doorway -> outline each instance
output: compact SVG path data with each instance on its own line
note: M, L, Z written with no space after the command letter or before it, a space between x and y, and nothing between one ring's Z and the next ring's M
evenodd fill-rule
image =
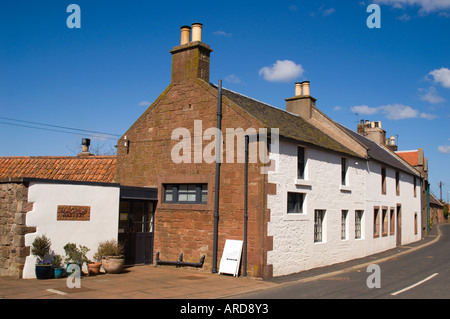
M119 232L118 237L119 241L124 247L125 262L127 265L148 264L153 264L153 255L154 211L156 202L145 200L122 199L120 203L119 214Z

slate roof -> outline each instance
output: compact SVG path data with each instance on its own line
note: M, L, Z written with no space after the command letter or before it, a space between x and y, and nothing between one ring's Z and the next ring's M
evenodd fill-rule
M265 128L278 128L280 136L297 141L303 144L318 147L356 157L361 157L341 144L325 133L309 123L299 116L278 108L253 99L227 89L222 88L222 94L241 107L246 111L257 119ZM211 86L217 89L217 86L211 83Z
M34 157L25 156L21 157L0 157L0 178L33 178L57 180L109 183L113 183L116 175L116 165L117 161L116 156L94 156L64 157L52 156Z
M412 174L416 176L420 176L419 172L405 162L398 156L394 153L373 141L365 137L358 133L338 124L352 136L367 148L369 157L375 160L384 164L403 171L407 173Z

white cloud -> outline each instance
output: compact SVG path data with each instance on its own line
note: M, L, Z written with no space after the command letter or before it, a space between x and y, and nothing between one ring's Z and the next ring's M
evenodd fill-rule
M227 76L223 79L227 82L231 83L238 84L242 83L241 79L237 76L235 74L231 74Z
M435 119L439 116L437 116L433 114L424 113L420 113L420 118L431 120Z
M370 107L366 105L361 105L363 106L355 106L351 108L351 110L353 113L357 113L363 115L370 115L377 114L379 111L379 109L375 107Z
M397 19L404 22L411 20L411 16L406 13L404 13L404 14L398 17Z
M419 111L415 110L409 106L406 106L402 104L391 104L387 105L378 107L381 109L382 113L384 113L388 119L393 120L399 120L404 119L417 118L419 115Z
M423 92L424 94L421 96L421 100L426 101L432 104L436 104L441 103L445 101L445 99L439 96L435 87L431 87L427 90L423 89L419 89L419 92Z
M417 110L405 105L401 104L390 104L382 106L374 107L370 107L366 105L352 107L351 110L352 112L357 113L361 115L365 115L384 114L387 119L392 120L399 120L417 118L421 118L431 120L437 117L434 115L425 113L421 113Z
M336 10L333 8L325 9L324 11L321 7L320 12L323 16L328 16L334 13Z
M298 65L294 62L289 60L277 60L275 64L271 67L264 67L260 69L259 74L263 76L265 80L273 82L288 82L293 80L301 76L304 72L302 65Z
M218 36L231 37L232 35L232 33L228 33L224 31L218 30L219 31L215 31L213 34Z
M395 7L393 8L398 8L403 9L409 6L416 6L420 7L419 13L424 14L446 10L450 9L450 1L446 0L375 0L376 3L388 5Z
M145 101L141 101L141 102L137 104L140 106L147 106L151 105L151 102Z
M446 154L450 154L450 145L446 145L444 146L438 146L438 151L441 153Z
M430 72L428 75L431 75L436 83L440 83L443 87L448 88L450 88L450 69L443 67L441 69L437 69Z

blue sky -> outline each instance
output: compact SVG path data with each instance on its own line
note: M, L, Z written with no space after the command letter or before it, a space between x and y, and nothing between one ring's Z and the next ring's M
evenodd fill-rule
M211 56L211 82L216 83L222 78L225 87L280 108L285 109L285 99L294 96L294 82L306 80L311 81L311 95L317 98L317 106L331 118L354 130L359 119L381 121L388 137L396 135L400 150L410 150L422 147L429 160L430 180L433 193L439 196L439 181L444 182L443 198L447 199L450 188L450 42L450 0L296 1L144 1L54 0L1 1L0 7L0 156L41 155L76 155L82 137L90 137L93 143L108 150L115 145L114 137L86 132L71 134L56 131L71 131L66 129L27 123L32 122L113 134L122 135L170 83L171 71L170 49L180 43L180 26L203 22L203 41L214 50ZM370 3L379 3L381 10L381 28L368 28L366 21L370 14L366 11ZM69 14L66 10L72 2L81 8L81 28L68 28L66 22ZM26 125L54 130L32 129Z

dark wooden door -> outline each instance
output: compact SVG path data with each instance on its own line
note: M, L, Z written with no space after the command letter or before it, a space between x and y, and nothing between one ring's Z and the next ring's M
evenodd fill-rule
M154 207L154 202L150 201L134 200L123 200L120 205L119 230L119 241L124 245L126 264L130 265L141 264L151 264L153 260L153 229Z

